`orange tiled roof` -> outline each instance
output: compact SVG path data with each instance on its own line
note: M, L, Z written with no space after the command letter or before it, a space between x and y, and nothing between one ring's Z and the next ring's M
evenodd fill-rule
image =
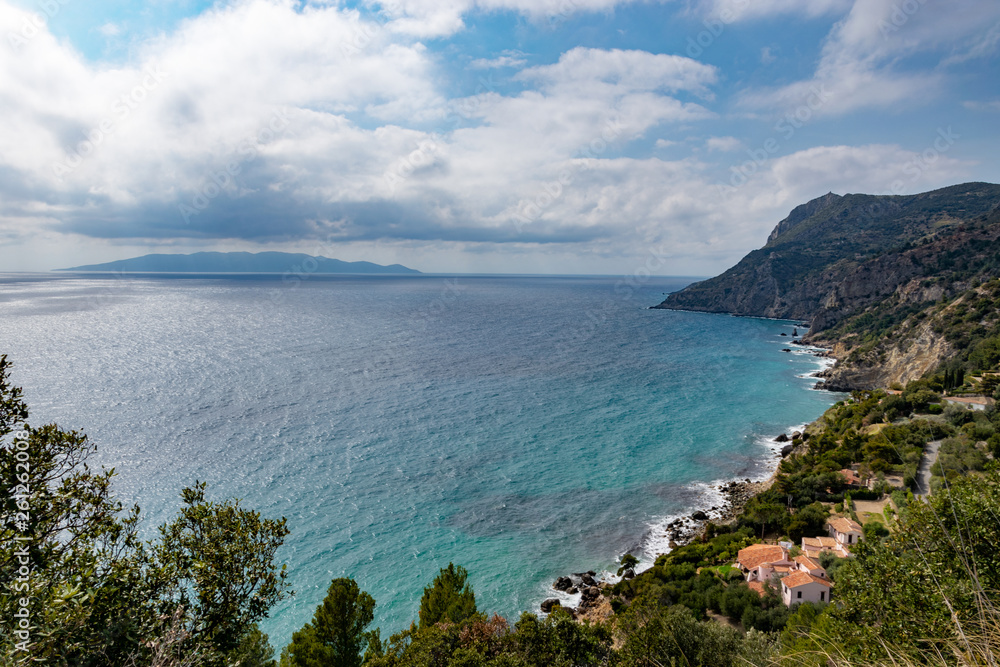
M740 550L738 554L738 561L742 567L748 570L753 570L763 563L768 563L783 560L785 557L785 552L783 548L777 545L755 544Z
M802 538L802 542L803 548L823 549L826 548L836 548L838 545L837 541L831 537L822 536L813 538L805 537Z
M818 583L832 588L833 584L829 581L812 575L806 572L799 571L789 575L782 580L782 583L790 589L811 583Z
M764 583L759 581L748 582L748 587L762 597L765 595Z
M810 570L820 569L821 565L811 558L805 555L799 555L793 560L797 563L804 566Z
M844 477L847 484L856 485L861 484L861 480L857 473L850 469L843 469L838 472Z
M844 517L840 517L829 521L828 524L833 527L837 531L842 533L853 532L862 532L862 527L857 523L850 519Z

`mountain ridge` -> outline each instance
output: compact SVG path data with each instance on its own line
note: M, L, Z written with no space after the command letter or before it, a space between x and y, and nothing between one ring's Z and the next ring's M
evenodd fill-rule
M751 252L725 273L669 295L657 308L806 320L810 322L808 341L832 348L838 364L826 373L825 388L841 390L868 389L917 378L964 351L953 339L962 328L938 320L948 315L942 304L955 305L985 299L974 290L1000 275L1000 184L966 183L916 195L886 196L829 193L797 207L774 228L763 247Z

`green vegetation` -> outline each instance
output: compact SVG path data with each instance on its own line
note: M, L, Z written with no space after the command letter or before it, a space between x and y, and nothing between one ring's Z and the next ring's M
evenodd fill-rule
M267 519L233 501L208 501L204 483L182 491L184 506L176 520L159 527L159 540L144 542L138 538L139 507L123 509L112 494L113 470L92 470L86 462L96 449L86 436L51 425L32 427L19 389L9 385L9 363L0 356L0 496L3 506L0 542L0 651L3 664L27 664L24 659L56 665L119 665L172 664L181 658L200 665L227 665L239 657L245 665L269 665L274 652L256 626L273 605L288 595L284 569L274 565L274 555L287 533L284 520Z
M459 623L477 614L474 592L467 582L468 574L464 568L449 563L448 568L442 568L432 584L424 589L419 612L420 627L425 628L442 622Z
M375 654L381 649L378 634L365 631L374 619L375 600L367 593L361 591L352 579L341 578L332 580L324 600L316 610L312 621L293 634L292 642L282 651L281 667L361 667L366 649L373 644Z

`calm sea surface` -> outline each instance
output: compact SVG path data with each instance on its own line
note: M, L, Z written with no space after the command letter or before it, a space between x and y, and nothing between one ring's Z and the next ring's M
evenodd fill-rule
M627 549L649 561L664 544L660 524L713 501L709 485L725 479L765 476L774 465L773 436L818 417L838 396L810 389L820 360L799 351L785 354L792 323L645 309L690 281L657 277L631 286L614 277L312 277L295 286L262 277L130 279L0 275L0 348L15 364L14 381L23 386L36 424L49 420L87 432L98 445L100 462L116 468L119 498L141 504L149 530L178 511L182 486L207 480L212 498L235 496L271 517L286 516L292 531L281 553L297 596L275 610L263 626L279 649L312 614L332 577L351 576L377 600L376 619L386 637L415 619L422 589L449 560L468 568L481 609L513 618L551 594L550 582L569 571L605 570Z

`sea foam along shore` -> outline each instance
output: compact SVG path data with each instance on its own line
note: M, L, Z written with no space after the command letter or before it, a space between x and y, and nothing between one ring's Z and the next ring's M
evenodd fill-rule
M637 572L652 566L658 556L689 542L700 534L706 522L723 523L733 520L741 514L743 508L751 498L770 487L774 480L782 457L782 450L791 442L776 435L758 438L757 443L770 451L770 455L761 464L759 469L747 477L714 481L709 483L696 483L691 486L701 491L698 502L682 514L658 518L651 523L642 541L640 562ZM796 377L813 381L818 378L820 373L837 362L829 356L829 350L820 347L799 343L793 353L797 355L805 354L815 358L818 367L812 371ZM804 432L809 425L800 424L789 427L784 433L786 437L798 432ZM807 389L811 391L826 391L815 389L816 382L810 382ZM702 515L704 519L694 519Z
M689 507L685 513L659 517L651 522L637 547L627 553L638 551L639 564L634 570L639 573L653 566L657 557L700 536L707 523L724 524L735 520L751 498L769 488L775 479L782 456L782 449L788 445L789 440L779 440L779 436L759 438L757 442L770 450L771 454L754 477L691 484L690 489L697 492L698 500ZM806 354L817 358L818 368L797 378L816 380L819 374L836 363L827 349L804 343L798 340L793 352L797 355ZM547 588L545 599L556 599L563 608L576 608L584 613L584 617L594 618L596 609L584 603L580 592L573 593ZM582 574L588 574L602 587L616 583L621 579L614 571L603 571L599 573L575 573L570 577L576 585L571 590L583 589ZM786 435L807 431L808 425L802 424L787 428ZM815 383L811 383L807 390L824 391L816 388Z

